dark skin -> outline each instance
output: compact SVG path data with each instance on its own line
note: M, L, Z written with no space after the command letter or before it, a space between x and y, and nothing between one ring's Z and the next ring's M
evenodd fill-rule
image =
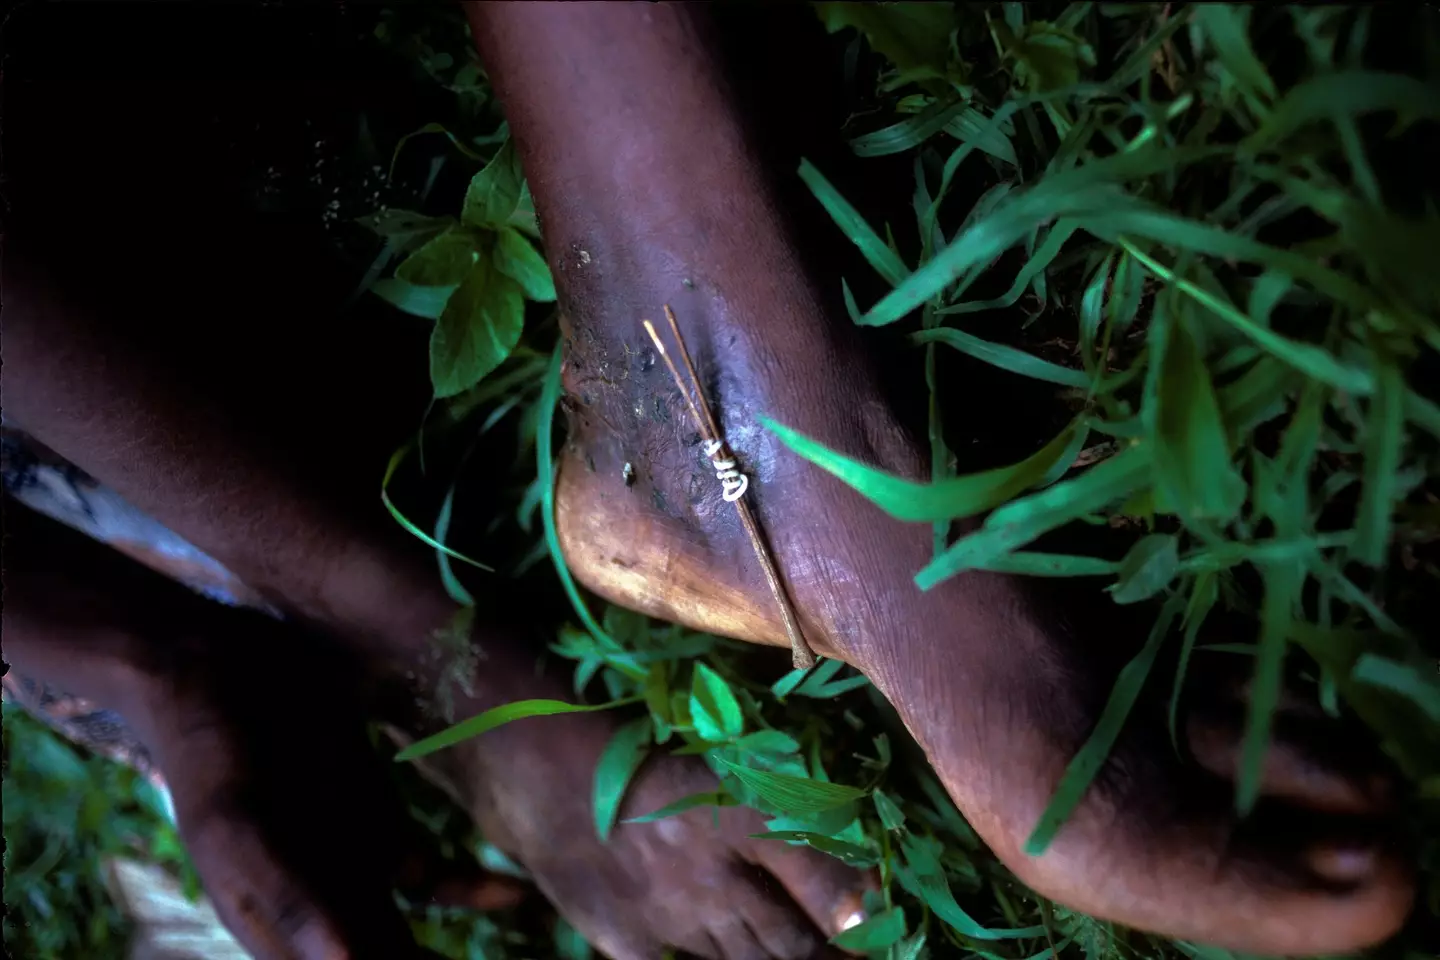
M703 469L663 365L647 364L638 320L673 302L729 440L752 475L753 498L814 648L862 668L896 707L966 816L1020 878L1071 907L1159 932L1266 953L1340 952L1377 941L1399 927L1413 896L1405 867L1376 836L1385 808L1364 761L1326 754L1313 719L1297 712L1267 766L1265 810L1284 831L1235 824L1229 810L1234 738L1217 709L1192 713L1185 760L1134 734L1045 858L1027 858L1019 850L1065 763L1087 733L1123 653L1012 578L970 573L919 595L909 578L929 557L930 531L889 521L839 482L784 452L753 420L761 411L836 448L904 476L925 476L923 451L886 397L870 358L799 255L780 180L765 163L726 83L702 10L684 6L498 4L468 7L477 41L505 107L530 180L566 319L571 438L562 463L557 508L565 554L583 582L608 598L659 616L757 642L783 644L777 615L729 506L690 477ZM454 613L422 556L380 540L229 422L224 407L162 376L134 376L161 363L48 288L40 270L7 261L6 414L200 546L298 618L353 645L381 675L415 674L421 692L433 696L440 682L429 639ZM680 835L635 830L600 848L573 804L558 778L591 769L608 730L572 717L517 725L440 758L443 773L489 833L539 873L542 887L610 955L652 956L666 943L707 955L798 955L816 933L793 919L803 912L826 933L856 882L815 859L740 840L748 825L735 818L709 833L707 815L678 820ZM502 628L475 638L492 655L459 712L553 691L529 670ZM693 767L655 764L630 798L637 812L703 787ZM752 865L780 882L799 909L755 883ZM544 823L580 823L559 850ZM608 900L618 889L640 904L621 912ZM637 419L660 398L670 418ZM624 483L624 462L643 465L633 486ZM649 883L646 862L674 870Z
M210 299L206 336L186 310L126 311L143 293L128 286L123 266L106 285L57 278L53 257L64 267L64 241L32 244L17 230L3 260L6 418L225 565L254 593L329 644L309 683L286 684L294 698L346 688L336 677L355 678L348 702L368 712L404 701L420 707L395 716L411 737L519 697L574 698L562 674L534 669L545 639L495 619L460 640L480 655L463 690L452 677L455 652L436 648L458 609L435 578L432 554L395 527L374 500L374 478L396 441L394 408L413 430L414 384L394 362L398 353L423 359L423 337L408 355L399 348L417 328L405 318L344 317L301 324L270 305L302 298L284 276L270 288L251 275L208 279L229 295ZM750 811L697 812L656 824L618 826L607 845L595 837L589 801L592 770L619 719L597 716L543 718L509 727L437 756L427 765L492 840L524 863L561 911L608 956L656 957L668 948L711 957L807 957L855 911L866 879L815 851L747 839L763 829L763 817ZM241 811L222 822L302 846L275 850L273 870L235 869L226 843L194 845L198 865L216 901L260 906L226 920L256 956L367 956L395 913L383 905L393 874L384 858L349 877L351 856L323 857L303 850L317 813L256 809L236 800L263 789L250 778L261 769L224 760L268 754L269 736L238 690L214 689L195 676L223 677L253 689L253 673L223 662L177 677L166 667L131 668L131 656L171 645L170 635L124 626L124 656L38 656L7 636L6 649L18 670L120 709L152 711L136 725L176 794L202 797L181 818L213 820L212 810ZM640 772L620 815L637 816L716 784L696 758L657 757ZM194 633L195 659L204 662L204 638L267 633L281 628L253 617L225 626L218 610ZM312 435L296 412L325 411L338 396L355 396L356 417ZM187 375L208 368L217 330L247 333L227 341L245 377ZM232 255L206 253L207 269L286 237L241 237ZM340 331L369 349L336 364L332 353ZM487 879L474 878L446 899L482 902ZM337 702L326 728L338 738L357 711ZM190 745L192 730L226 730L223 744ZM42 617L29 633L39 643L52 632ZM288 672L290 656L254 660ZM337 917L335 903L372 905ZM87 685L91 673L109 677L104 689ZM270 724L305 720L283 710ZM287 626L285 648L300 642Z
M524 160L567 320L566 385L573 415L557 500L562 546L582 582L613 601L694 626L765 643L786 644L776 609L718 483L691 484L705 469L666 369L652 359L638 321L673 303L729 441L751 473L754 498L813 648L861 668L895 706L961 809L998 855L1027 883L1071 907L1143 928L1266 954L1345 951L1374 943L1398 929L1414 896L1403 860L1384 841L1386 802L1377 764L1300 707L1287 714L1266 763L1262 811L1252 823L1236 823L1231 802L1242 700L1218 683L1190 709L1184 757L1175 757L1156 721L1135 720L1094 788L1043 858L1020 852L1065 765L1088 733L1130 643L1105 643L1124 624L1113 611L1093 620L1010 577L971 571L921 594L910 579L931 556L930 530L889 520L843 483L789 454L755 422L760 412L853 457L913 479L928 475L922 447L885 397L877 371L840 305L824 296L796 247L784 201L794 166L768 169L712 58L703 16L680 6L500 4L471 7L474 30ZM569 132L587 125L645 131L630 141L574 139ZM658 398L669 406L669 417L641 416ZM623 476L626 461L643 465L632 485Z

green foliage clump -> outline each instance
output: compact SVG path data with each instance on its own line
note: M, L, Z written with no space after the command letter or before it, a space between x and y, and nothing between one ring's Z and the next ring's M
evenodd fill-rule
M1256 664L1235 805L1244 814L1257 798L1260 762L1287 667L1327 712L1364 720L1409 779L1424 873L1421 914L1440 915L1440 672L1420 599L1439 578L1435 477L1440 463L1440 409L1422 371L1437 369L1439 288L1428 261L1439 237L1434 183L1412 158L1439 116L1433 23L1423 15L1334 7L1114 4L815 3L821 22L846 43L846 73L863 91L847 133L855 156L911 159L914 227L879 230L810 162L798 174L890 290L865 307L847 282L841 291L857 325L905 329L930 388L931 484L893 478L774 422L766 423L791 450L829 470L899 519L933 525L935 557L915 578L922 591L965 570L1099 578L1117 604L1152 603L1157 620L1034 830L1028 850L1042 852L1083 797L1147 681L1167 684L1173 737L1187 666L1202 645L1204 623L1222 607L1255 623L1254 643L1227 645ZM556 652L575 661L577 694L601 682L613 708L644 702L644 715L620 727L595 774L596 831L612 831L625 787L649 751L668 746L706 759L721 786L640 818L656 819L699 807L747 803L772 817L767 835L882 871L870 921L836 942L867 955L911 958L931 952L987 957L1229 957L1224 951L1141 936L1068 912L1025 891L981 846L907 742L865 680L832 663L759 685L734 645L611 609L599 622L564 568L553 529L551 435L559 387L556 353L536 413L539 475L520 508L526 518L539 503L548 547L584 630L562 629ZM942 349L988 365L1064 412L1065 427L1016 464L961 474L946 420ZM1079 522L1137 531L1124 555L1047 552L1046 536ZM564 707L536 701L466 722L472 729ZM1150 677L1162 647L1180 644L1174 677ZM1014 317L1008 334L981 331L981 318ZM979 516L984 522L956 539L954 520ZM1433 948L1402 937L1397 956Z
M10 956L40 958L89 957L126 957L130 927L105 886L102 863L111 858L130 857L161 864L178 873L189 896L198 895L198 882L157 789L135 770L109 759L82 752L8 701L3 705L4 771L3 789L5 944Z

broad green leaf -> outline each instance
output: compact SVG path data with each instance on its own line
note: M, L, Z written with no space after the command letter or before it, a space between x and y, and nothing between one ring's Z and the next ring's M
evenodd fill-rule
M937 840L913 836L905 836L901 842L905 863L896 867L896 877L905 889L925 902L938 917L965 937L987 941L1043 936L1046 930L1042 925L1018 929L996 930L983 927L958 905L951 891L939 858L942 847Z
M974 568L988 569L992 563L1043 534L1128 497L1141 487L1151 469L1149 448L1142 446L1132 446L1075 477L1000 507L989 515L980 529L964 537L919 572L914 579L921 589L927 589L962 570Z
M396 277L400 280L421 287L453 287L459 285L469 274L480 255L476 236L465 227L453 226L420 247L396 268Z
M802 159L797 173L839 227L857 247L870 265L892 285L898 284L909 274L909 270L894 251L887 245L854 208L839 193L808 159Z
M874 50L886 58L909 80L946 77L950 49L949 36L955 25L955 11L950 5L921 2L871 3L836 2L817 2L812 5L828 32L835 33L848 27L861 32Z
M519 159L512 140L507 139L494 156L470 181L462 208L462 221L466 226L497 228L505 227L519 206L524 181Z
M695 663L690 705L693 724L697 734L707 741L722 742L734 739L743 733L744 719L740 705L727 683L709 667L703 663Z
M857 156L868 157L892 155L916 148L940 131L968 109L963 101L940 100L932 104L920 113L881 129L850 139L850 147Z
M872 793L872 798L882 825L889 830L902 830L905 823L905 816L896 803L882 791L877 789Z
M602 711L634 703L638 699L632 697L597 705L574 704L548 699L535 699L513 702L496 707L454 725L441 732L413 743L399 752L395 758L396 762L413 760L474 737L516 720L541 716Z
M829 942L838 948L859 953L868 953L885 949L901 941L906 933L906 920L902 907L892 907L839 934Z
M449 299L433 332L430 343L430 373L436 397L456 396L478 383L505 360L518 343L523 330L524 304L520 286L494 268L487 257L477 261Z
M638 824L652 822L681 814L700 807L721 807L737 805L737 801L724 791L694 793L645 815L628 819L622 822L629 824Z
M1435 723L1440 724L1440 683L1433 672L1428 677L1413 665L1402 663L1369 653L1360 656L1351 674L1352 681L1388 690L1404 697L1410 701Z
M991 365L1019 375L1070 387L1083 388L1090 385L1091 377L1083 371L1060 366L1018 349L984 340L954 328L936 328L918 331L910 336L911 341L918 344L931 343L943 343Z
M376 281L370 288L372 292L404 312L425 319L438 320L451 295L458 287L458 283L451 286L419 286L399 279L387 278Z
M897 520L927 522L971 516L1002 503L1036 483L1059 461L1074 462L1076 440L1082 431L1078 424L1073 424L1033 456L1014 465L929 484L903 479L860 463L762 415L759 419L789 449L845 482Z
M1260 635L1256 666L1241 746L1241 755L1236 783L1236 807L1241 815L1249 814L1258 798L1265 753L1268 749L1274 711L1279 701L1283 679L1283 663L1293 623L1293 613L1305 580L1305 569L1297 564L1262 564L1260 570L1265 586L1260 615Z
M1025 845L1025 855L1036 857L1043 855L1060 830L1083 799L1095 777L1103 767L1147 679L1157 654L1179 610L1178 597L1172 597L1162 610L1143 648L1120 672L1110 695L1088 739L1066 768L1055 791Z
M793 815L818 813L865 797L866 791L856 788L759 770L735 764L721 758L718 763L730 770L741 782L778 811Z
M382 237L405 244L425 241L441 233L456 223L453 217L429 217L414 211L399 209L386 209L358 218L356 222Z
M1401 463L1401 446L1404 434L1405 404L1405 384L1401 371L1392 359L1381 357L1375 365L1377 389L1371 400L1365 431L1365 457L1363 463L1363 487L1356 520L1355 559L1372 567L1379 567L1385 562L1390 546L1393 510L1397 495L1397 477Z
M880 861L876 853L864 847L815 832L802 831L775 830L762 833L749 835L753 839L764 839L804 844L838 859L850 866L862 869L874 866Z
M1031 21L1017 34L998 32L1007 55L1016 61L1016 78L1023 87L1033 93L1056 91L1074 85L1080 78L1081 67L1096 63L1093 48L1075 33L1056 24L1044 21Z
M1237 514L1245 501L1246 485L1231 461L1229 442L1209 374L1194 337L1180 316L1161 313L1167 297L1156 299L1156 314L1150 329L1151 372L1154 377L1152 398L1155 408L1153 414L1154 469L1159 490L1184 519L1226 523Z
M1359 70L1349 70L1322 74L1298 84L1286 93L1258 129L1242 144L1247 151L1266 150L1308 123L1344 117L1356 118L1366 114L1384 111L1397 113L1402 124L1421 119L1440 119L1440 100L1433 85L1414 78L1398 74Z
M602 754L596 768L593 787L593 810L598 837L602 842L607 840L613 827L628 786L647 756L652 734L652 723L648 716L618 727Z
M1178 540L1171 534L1155 534L1143 538L1134 544L1121 563L1118 581L1109 589L1115 602L1121 604L1135 603L1150 598L1165 588L1179 572Z
M552 274L545 260L529 241L516 230L508 227L499 230L493 252L495 266L502 273L519 283L527 299L539 302L554 302L556 297Z
M1207 3L1195 6L1193 15L1225 69L1250 96L1269 101L1276 96L1275 86L1250 43L1248 33L1250 10L1249 6L1236 4Z

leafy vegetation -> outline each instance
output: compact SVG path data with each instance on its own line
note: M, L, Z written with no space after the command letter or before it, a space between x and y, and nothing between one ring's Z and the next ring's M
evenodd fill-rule
M1357 9L1073 5L821 4L815 7L826 28L850 39L849 62L873 66L849 141L858 157L910 156L914 173L914 228L878 230L807 160L798 174L890 290L864 309L844 283L854 322L870 327L907 323L931 388L932 485L887 476L775 423L766 423L792 450L837 475L898 519L935 525L936 555L915 577L921 590L968 569L1105 578L1115 603L1152 603L1157 620L1030 837L1029 853L1042 852L1084 795L1146 682L1168 684L1172 738L1185 674L1205 620L1220 606L1253 618L1255 676L1235 805L1244 814L1257 799L1259 766L1287 665L1331 714L1350 710L1368 724L1415 785L1414 816L1433 824L1440 739L1440 684L1434 644L1417 630L1415 598L1436 575L1434 489L1440 412L1420 376L1440 344L1431 274L1414 255L1437 230L1433 183L1405 177L1407 155L1440 103L1424 56L1401 72L1371 49L1371 13ZM596 772L597 827L602 835L648 743L703 756L722 786L643 817L646 821L697 807L745 803L771 816L768 836L881 870L883 884L869 922L845 934L844 945L861 953L912 957L953 947L979 957L1225 955L1223 951L1144 938L1069 913L1026 892L987 856L921 764L895 761L883 705L834 662L761 686L735 646L611 609L598 622L564 569L552 531L548 545L585 629L563 628L556 652L575 661L577 695L599 681L611 705L642 699L649 715L624 726ZM1026 460L977 473L958 474L936 369L939 350L952 349L1044 391L1069 423ZM1026 549L1075 520L1137 530L1125 556L1053 554ZM539 416L542 518L549 523L549 442L559 374L553 362ZM1182 645L1175 677L1150 677L1162 646ZM986 337L968 316L1013 316L1011 328ZM985 522L956 540L952 521L980 514ZM1427 908L1440 911L1440 887L1430 873ZM1437 853L1433 826L1423 856L1433 870Z
M845 134L856 157L909 161L912 219L881 226L808 161L797 173L879 278L848 278L841 289L856 324L904 332L930 387L931 484L893 478L773 422L766 423L788 447L849 483L894 517L934 528L935 557L914 575L920 591L968 569L1093 578L1118 603L1152 605L1156 619L1029 840L1041 852L1080 802L1145 684L1169 690L1172 739L1184 681L1206 621L1227 609L1254 623L1254 641L1231 645L1256 665L1236 807L1249 809L1282 678L1295 677L1326 711L1366 722L1408 779L1423 876L1417 921L1380 954L1413 960L1440 952L1440 660L1423 614L1440 571L1436 482L1440 416L1433 385L1437 364L1436 195L1423 137L1435 135L1437 42L1424 15L1358 7L1114 4L814 3L857 95ZM432 545L451 596L473 605L452 561L477 563L447 545L453 512L466 507L464 488L442 482L433 524L390 487L408 476L436 486L423 452L449 438L468 451L506 426L517 442L494 523L524 542L499 568L517 576L550 555L579 625L557 624L556 654L574 663L575 694L626 714L592 778L596 833L609 835L629 781L650 752L668 750L701 756L720 787L636 818L649 821L695 808L747 804L765 813L768 841L806 845L881 876L866 922L835 941L861 954L905 960L926 956L1230 959L1227 951L1144 936L1067 911L1028 892L982 847L879 695L839 662L767 678L747 647L611 608L595 613L564 567L553 528L554 415L561 396L550 278L537 249L533 209L481 67L449 5L400 5L380 12L379 41L453 95L453 113L399 140L391 175L418 182L416 210L378 209L360 220L382 246L367 274L368 290L433 327L429 362L436 401L417 440L396 453L384 481L386 502L401 523ZM962 474L945 370L988 368L1051 412L1055 427L1013 462ZM584 956L587 950L564 925L432 910L416 930L446 956ZM1079 522L1134 532L1123 555L1048 552L1048 534ZM511 704L407 750L409 758L510 720L565 708L553 702ZM465 189L432 195L439 168L464 165ZM1179 646L1175 676L1155 676L1162 649ZM455 817L432 799L414 805L422 819ZM955 519L985 517L957 539ZM469 832L456 849L486 850Z
M10 955L40 958L75 957L124 958L130 930L104 883L100 864L111 858L137 858L165 865L177 873L191 893L199 886L158 790L136 771L111 760L83 753L8 701L3 706L4 767L3 806L5 885L4 943Z

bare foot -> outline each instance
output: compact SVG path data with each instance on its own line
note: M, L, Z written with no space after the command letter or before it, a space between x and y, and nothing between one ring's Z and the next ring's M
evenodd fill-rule
M822 298L801 263L776 190L686 7L498 5L474 19L525 161L565 313L565 403L571 429L560 469L557 516L566 557L582 582L609 600L700 629L769 644L785 644L776 607L670 377L639 324L673 303L726 437L751 478L751 496L815 650L863 669L896 707L962 811L1008 867L1035 889L1075 909L1158 933L1270 954L1339 952L1374 943L1397 930L1414 895L1404 864L1375 837L1383 811L1368 772L1346 773L1313 720L1293 715L1280 725L1257 815L1237 824L1230 781L1237 731L1223 703L1191 716L1185 761L1175 757L1159 725L1137 715L1086 799L1043 857L1021 851L1067 764L1091 730L1130 642L1113 640L1114 623L1067 625L1013 578L970 572L921 593L911 578L931 557L930 529L891 521L847 486L789 453L757 423L762 412L856 458L903 476L924 478L926 460L887 404L857 332ZM547 43L523 47L518 38L542 35Z
M599 757L615 726L602 714L531 719L439 753L421 765L479 823L486 837L522 862L563 915L609 956L622 960L658 957L669 947L710 958L808 957L858 911L866 877L815 851L747 838L765 829L762 817L751 811L696 812L649 824L617 825L606 844L596 838L590 788ZM316 823L381 832L356 806L358 796L380 804L384 783L359 786L332 802L352 815L341 819L315 805L372 769L356 716L339 709L347 690L330 666L319 680L299 643L268 659L261 646L294 640L295 628L252 612L227 610L141 576L208 628L187 660L192 669L182 678L165 673L160 690L128 699L146 708L132 720L171 781L183 827L197 861L219 864L206 872L206 883L231 928L253 944L278 936L259 916L284 906L271 893L280 883L259 845L244 839L251 823L233 795L241 789L272 804L271 791L316 800L292 818L272 817L291 841L285 849L324 862ZM6 452L7 481L26 463L34 484L12 483L27 500L198 590L213 590L254 603L256 595L221 566L101 485L50 454L45 464L31 462L44 452L22 434L10 432ZM570 698L563 683L535 674L534 657L518 639L481 629L473 696L458 691L451 664L428 644L413 643L451 615L454 608L432 576L380 578L380 591L412 629L390 649L405 651L428 704L444 683L452 714L463 717L516 698ZM696 757L652 759L632 784L622 818L647 813L689 794L717 789L716 780ZM424 887L444 901L488 908L513 892L494 878L438 877ZM128 563L68 532L47 537L63 556L97 555L110 567L125 569ZM250 853L252 872L233 871L227 850ZM373 586L364 578L343 584L346 599ZM269 734L274 741L261 754L246 745ZM379 850L365 864L383 878ZM314 759L316 743L324 743L322 766ZM300 580L286 578L274 594Z
M614 731L614 722L602 715L561 715L516 722L420 760L423 770L474 817L488 839L523 863L558 909L602 952L617 959L660 957L670 948L707 958L811 957L859 911L866 878L836 860L804 848L748 838L765 830L763 815L744 808L703 809L645 824L617 823L607 842L597 839L589 788L600 755ZM649 759L629 788L620 813L621 820L649 813L690 794L717 790L717 779L694 757L656 756ZM511 700L533 697L568 698L563 682L539 676L482 639L480 672L510 677L499 695L457 698L456 714L469 715Z
M974 571L921 593L911 578L930 558L930 529L891 521L842 483L784 450L754 419L762 412L854 457L916 479L925 476L919 451L887 412L863 355L834 331L777 237L767 250L762 224L736 227L745 250L699 246L686 236L645 237L653 253L631 247L621 278L607 273L615 240L603 234L584 238L591 259L582 271L572 261L566 385L572 430L560 469L557 514L564 551L581 581L607 599L699 629L781 646L787 639L746 537L706 461L684 406L636 321L655 304L674 302L730 443L752 478L752 495L813 647L859 667L895 705L964 813L1005 863L1035 889L1076 909L1152 931L1271 954L1343 951L1374 943L1398 929L1413 894L1404 867L1376 838L1383 811L1372 777L1320 748L1330 736L1322 720L1287 714L1267 765L1266 797L1252 823L1236 823L1231 812L1241 704L1218 702L1191 714L1188 747L1194 763L1176 759L1160 724L1138 715L1082 806L1043 858L1020 852L1069 760L1089 733L1115 675L1117 646L1105 627L1074 630L1012 579Z

